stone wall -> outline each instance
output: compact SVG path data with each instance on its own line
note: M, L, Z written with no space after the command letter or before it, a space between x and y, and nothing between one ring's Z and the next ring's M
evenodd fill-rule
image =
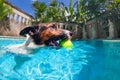
M20 30L26 27L27 26L31 25L30 21L29 23L24 21L22 21L22 22L15 19L16 18L7 17L1 21L0 22L0 35L9 36L19 36L19 34Z
M1 21L0 22L0 35L6 35L8 33L9 35L8 31L10 30L9 23L9 19L7 17L5 18Z
M73 34L72 39L81 39L82 37L82 24L75 23L63 22L56 22L55 24L59 27L57 28L67 29L65 30L70 30Z
M85 23L83 29L84 29L83 34L84 39L93 39L106 38L109 36L108 26L108 22L100 17L99 18L90 20L86 22ZM87 35L84 35L85 34Z
M12 9L13 13L12 14L8 14L8 16L1 21L0 22L0 35L7 36L19 36L19 34L20 30L26 27L27 26L31 25L31 21L33 20L33 17L25 12L18 8L12 4L8 2L5 3L10 6Z
M83 39L113 39L120 38L119 32L120 34L119 30L120 32L120 23L119 22L115 22L114 19L110 19L109 17L106 17L106 14L104 14L98 17L93 19L86 22L85 23L83 27Z
M68 22L62 23L57 23L58 27L61 28L69 30L73 32L73 39L115 39L120 38L120 23L119 23L120 21L118 22L113 19L110 19L110 18L105 15L107 14L102 14L104 15L100 15L99 17L92 19L88 21L86 21L82 24L74 23L66 23Z

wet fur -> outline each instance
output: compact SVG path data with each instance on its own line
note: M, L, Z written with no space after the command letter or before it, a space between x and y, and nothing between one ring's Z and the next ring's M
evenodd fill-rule
M44 44L49 45L49 42L53 40L53 41L61 39L63 39L68 36L65 34L63 29L57 29L57 27L53 24L49 23L51 24L38 24L37 26L33 26L27 27L22 30L21 29L20 35L25 36L27 34L29 34L35 44L40 45Z

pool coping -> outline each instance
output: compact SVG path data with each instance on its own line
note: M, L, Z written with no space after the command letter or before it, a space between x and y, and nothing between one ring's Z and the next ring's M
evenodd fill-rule
M25 39L25 37L19 36L4 36L0 35L0 39ZM120 39L79 39L82 40L101 40L107 42L120 42Z
M120 42L120 40L104 40L102 41L109 42Z
M25 39L25 37L17 36L19 37L15 36L0 36L0 39Z

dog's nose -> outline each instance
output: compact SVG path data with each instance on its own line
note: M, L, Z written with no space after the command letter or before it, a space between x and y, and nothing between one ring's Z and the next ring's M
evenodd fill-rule
M69 35L72 36L73 34L74 33L70 32Z

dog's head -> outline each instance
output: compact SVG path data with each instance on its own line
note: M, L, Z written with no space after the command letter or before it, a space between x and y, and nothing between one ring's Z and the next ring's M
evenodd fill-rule
M57 29L57 27L53 24L48 24L44 25L46 24L42 25L44 24L40 25L40 24L36 26L33 26L27 27L22 30L21 29L20 35L22 36L26 36L24 35L29 34L33 40L36 44L42 44L51 45L52 42L53 45L57 43L58 40L67 39L71 39L72 35L72 33L70 31L62 29Z

